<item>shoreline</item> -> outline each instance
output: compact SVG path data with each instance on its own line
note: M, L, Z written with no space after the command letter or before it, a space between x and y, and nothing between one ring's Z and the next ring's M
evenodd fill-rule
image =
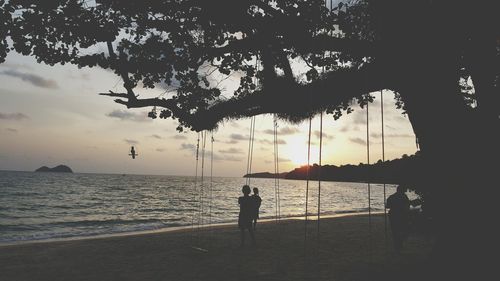
M219 225L190 232L190 228L176 229L92 238L35 242L0 247L0 265L1 279L10 281L97 280L124 281L147 280L152 281L233 280L248 281L255 280L284 281L314 280L319 281L354 280L358 281L379 280L423 280L420 270L428 260L433 242L415 232L409 237L401 254L396 254L392 248L391 231L385 232L383 215L373 214L370 228L367 214L342 214L337 216L321 219L319 233L316 221L311 219L309 224L304 224L303 217L283 220L279 224L270 219L257 225L255 246L248 239L244 248L240 244L240 230L232 223Z
M4 242L0 242L0 248L10 246L27 245L45 243L49 243L66 242L98 239L115 238L134 236L141 236L151 234L174 233L191 232L194 227L194 231L199 229L206 230L211 228L216 229L235 227L237 227L237 221L233 222L229 222L210 224L205 224L200 226L196 225L192 226L192 225L166 227L155 229L124 232L120 232L104 234L84 236L62 237L28 240L23 240ZM366 216L370 213L364 211L362 212L340 213L335 214L321 215L320 219L328 219L344 217ZM300 216L281 217L280 222L284 222L300 220L305 220L305 215ZM258 223L267 224L277 221L275 218L267 218L265 219L259 219ZM372 216L384 215L384 211L371 211ZM317 215L308 215L308 221L317 221Z

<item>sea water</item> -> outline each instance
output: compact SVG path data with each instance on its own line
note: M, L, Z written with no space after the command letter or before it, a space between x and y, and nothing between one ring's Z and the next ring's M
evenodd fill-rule
M159 229L196 224L223 223L237 221L239 207L237 198L241 195L241 187L245 182L245 178L215 177L211 179L207 177L163 176L141 175L44 173L26 172L0 171L0 243L60 238L81 237ZM364 212L368 211L368 188L366 183L321 182L321 215ZM318 181L287 180L279 179L280 217L304 216L305 210L306 190L308 190L308 214L317 215L318 191ZM277 192L275 179L250 179L250 186L259 188L262 204L260 210L260 218L274 218L277 212L275 196ZM371 183L371 211L383 211L383 185ZM394 193L396 185L386 185L386 195Z

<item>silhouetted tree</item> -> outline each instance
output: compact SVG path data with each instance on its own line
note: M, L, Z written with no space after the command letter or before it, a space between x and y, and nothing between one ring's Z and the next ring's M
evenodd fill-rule
M76 1L0 0L0 61L10 49L51 65L58 63L111 69L124 80L125 93L104 93L129 108L149 107L162 108L159 117L178 119L180 131L184 126L196 130L214 129L221 120L271 113L290 121L300 121L322 111L327 111L337 118L345 111L350 112L354 100L363 105L373 99L369 93L385 89L395 90L397 103L408 115L420 146L425 164L419 182L434 191L442 237L437 252L446 253L451 265L470 256L484 256L493 238L493 225L471 217L495 213L493 196L486 196L479 202L470 200L470 190L493 191L497 165L485 164L497 161L499 154L499 19L495 1L384 0L358 1L331 9L324 8L324 0L164 0L120 1L116 0ZM134 91L138 86L152 88L161 85L167 88L167 95L149 98L139 98ZM231 75L241 77L239 86L229 98L221 94L222 81ZM462 223L465 219L470 222L464 231ZM488 237L479 236L477 229Z

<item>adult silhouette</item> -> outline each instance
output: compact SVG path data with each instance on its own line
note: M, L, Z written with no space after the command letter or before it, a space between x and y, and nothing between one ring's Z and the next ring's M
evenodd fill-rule
M403 247L403 243L406 238L408 234L408 222L410 207L410 201L405 193L407 189L404 185L399 185L396 192L388 197L387 201L386 206L389 210L389 217L393 239L394 245L394 249L399 253Z
M242 190L243 196L238 198L238 202L240 206L240 210L239 214L238 225L240 229L241 239L241 246L244 246L245 242L245 230L248 229L251 239L253 244L255 244L255 240L254 233L252 226L252 222L254 209L254 203L253 199L249 196L251 192L251 188L247 185L243 185Z

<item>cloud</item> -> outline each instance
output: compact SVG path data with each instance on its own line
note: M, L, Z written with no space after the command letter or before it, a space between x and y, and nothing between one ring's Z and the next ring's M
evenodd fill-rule
M195 145L191 144L182 143L181 145L181 149L185 150L187 149L191 150L196 148Z
M394 121L399 122L408 122L408 118L405 116L401 114L399 114L393 117L393 119Z
M285 127L278 130L278 135L292 135L298 133L300 133L300 131L298 128L290 127ZM266 134L274 134L274 130L270 129L269 129L262 131Z
M188 150L194 153L196 152L196 146L192 144L183 143L182 142L180 150L181 149L182 150Z
M292 160L291 159L283 158L279 157L278 160L279 163L286 162L292 162ZM268 164L270 163L274 163L274 161L272 160L265 160L264 162Z
M5 62L1 64L0 63L0 67L2 67L12 69L26 69L30 70L34 69L29 65L25 64L21 64Z
M241 154L244 152L240 149L234 148L228 148L230 149L223 150L219 150L220 153L229 154Z
M350 141L356 144L362 145L365 146L367 145L366 140L359 138L349 138Z
M26 115L22 113L16 112L18 113L4 113L0 112L0 119L9 120L19 120L28 119L30 118Z
M79 73L76 75L75 76L73 72L70 72L67 76L68 78L78 80L82 80L89 81L90 79L90 74L85 72L86 73Z
M366 109L362 110L356 111L353 113L353 123L357 125L366 125Z
M241 134L239 134L234 133L229 136L229 140L225 141L224 142L224 143L229 144L238 144L240 140L241 141L248 141L249 136L245 136Z
M385 127L390 130L396 130L396 128L390 125L385 124Z
M243 158L237 157L230 155L225 155L221 156L218 154L213 153L213 160L216 161L224 161L239 162L243 160ZM186 150L190 152L194 155L196 154L196 146L192 144L182 143L180 149L182 150ZM205 159L210 159L211 157L211 152L206 150L205 155ZM199 157L201 158L201 151Z
M324 139L333 140L334 138L334 136L332 135L326 134L328 133L323 132L322 134L322 138ZM317 130L313 132L314 136L316 136L318 139L320 136L320 132L321 131Z
M12 133L16 133L19 131L17 129L11 128L6 128L6 130Z
M163 139L160 135L154 134L150 136L151 138L162 139Z
M146 116L148 115L144 112L142 114L136 113L126 110L115 110L105 115L114 118L119 118L117 119L124 120L138 122L148 122L152 120Z
M4 75L18 78L35 86L43 88L54 89L58 89L59 87L55 80L46 79L40 76L35 74L27 73L20 72L16 70L10 69L11 70L6 70L0 73Z
M274 143L273 141L265 139L260 139L262 140L258 140L258 142L264 144L269 145L273 145ZM286 141L281 139L278 139L277 143L280 145L285 145L286 143Z
M244 140L248 140L248 137L244 136L240 134L231 134L230 137L231 140L235 140L237 141Z
M343 126L340 130L340 132L347 132L351 129L347 126Z
M226 156L221 159L219 160L226 161L236 162L240 162L244 159L238 157L230 156ZM215 158L214 159L215 161Z
M159 152L163 152L167 150L163 148L162 148L157 148L156 151Z
M124 143L125 142L131 145L136 145L140 143L136 140L126 139L124 139Z
M344 132L343 133L351 131L360 131L360 129L358 125L345 125L347 126L343 126L340 130L340 132Z
M284 127L285 128L281 128L278 133L280 135L290 135L298 133L300 133L300 130L296 128Z
M413 138L416 136L409 134L386 134L383 136L387 139L388 138ZM371 133L370 136L374 138L381 138L381 133Z
M183 135L175 134L177 135L172 136L173 139L182 140L188 139L187 138L187 137Z

